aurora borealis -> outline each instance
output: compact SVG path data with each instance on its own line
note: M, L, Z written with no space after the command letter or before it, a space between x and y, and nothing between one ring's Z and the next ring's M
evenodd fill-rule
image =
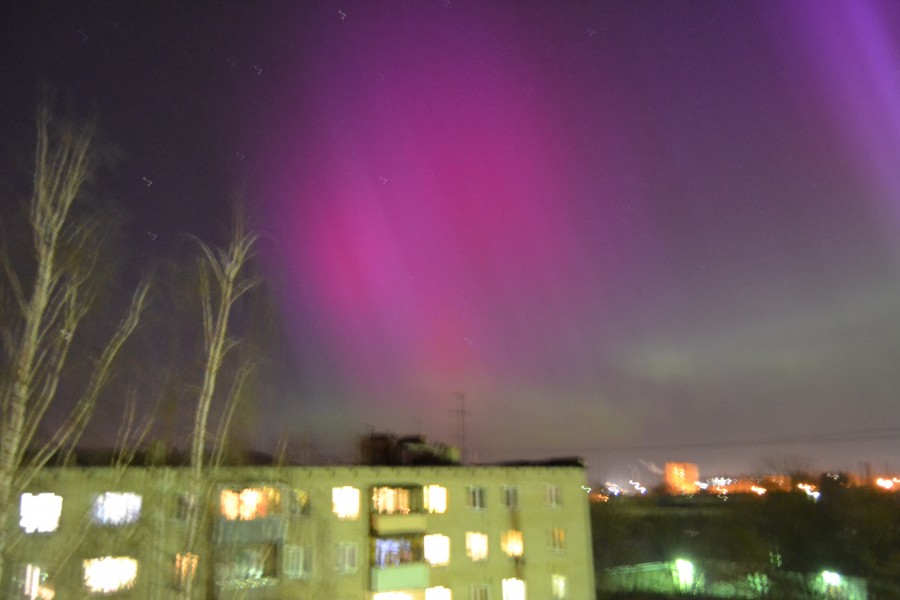
M622 474L642 461L691 460L705 469L753 470L764 456L800 453L819 466L855 469L862 460L882 465L897 453L900 327L900 5L892 2L488 2L437 0L425 2L326 2L188 7L159 14L146 8L91 9L61 17L18 9L18 20L69 33L67 52L43 48L27 60L20 73L62 73L60 86L95 94L115 140L131 153L124 172L136 181L151 170L162 189L167 178L192 181L179 189L245 185L254 213L268 235L263 256L292 348L290 362L261 406L258 438L308 435L324 446L346 445L368 427L455 442L455 394L466 393L469 454L484 460L581 454L598 473ZM205 194L149 197L144 188L125 205L162 233L197 230L222 206ZM191 142L166 148L164 132ZM103 40L110 51L75 51ZM792 437L817 443L784 445Z

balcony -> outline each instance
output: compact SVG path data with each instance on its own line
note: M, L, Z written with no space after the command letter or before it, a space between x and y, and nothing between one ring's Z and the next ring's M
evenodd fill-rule
M426 563L414 562L394 566L382 567L371 567L370 588L374 592L414 589L423 589L429 586L429 567Z
M245 521L234 521L218 519L215 526L214 539L216 544L273 543L282 542L286 536L287 526L287 519L281 515Z
M427 521L427 515L423 513L409 513L405 514L373 514L371 518L371 527L374 534L379 535L403 533L420 533L426 531Z

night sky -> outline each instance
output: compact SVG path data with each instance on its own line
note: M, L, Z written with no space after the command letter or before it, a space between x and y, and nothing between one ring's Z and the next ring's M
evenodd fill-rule
M644 477L667 459L698 462L702 473L756 471L766 459L795 456L820 469L900 468L900 2L605 1L601 2L352 1L329 2L183 3L78 2L20 3L4 8L0 116L4 164L27 170L39 89L49 83L66 104L98 113L104 136L121 148L122 158L105 191L131 216L128 243L135 262L165 254L185 232L214 240L227 223L229 201L241 189L254 223L266 233L260 253L288 341L254 426L260 448L285 435L351 454L353 439L370 428L455 443L457 393L465 393L467 454L474 461L582 455L596 477Z

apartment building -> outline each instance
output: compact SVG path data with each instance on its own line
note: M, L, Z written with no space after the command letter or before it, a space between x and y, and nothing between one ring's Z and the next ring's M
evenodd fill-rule
M576 461L508 466L421 465L417 466L263 467L224 467L209 473L209 495L202 531L203 548L195 555L185 553L185 517L191 499L187 493L190 473L186 467L137 467L127 468L65 467L46 469L20 498L19 538L13 549L8 597L35 599L95 597L173 599L187 582L203 591L201 597L259 599L292 598L335 600L584 600L595 597L590 528L584 470Z

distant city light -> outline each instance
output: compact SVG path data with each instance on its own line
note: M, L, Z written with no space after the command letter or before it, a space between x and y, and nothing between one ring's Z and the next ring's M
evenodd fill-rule
M646 494L646 487L643 486L640 482L632 480L629 480L629 484L633 486L636 491L641 494Z
M750 490L761 496L765 494L768 491L764 488L759 486L753 485Z
M678 586L683 590L693 587L694 581L694 565L690 561L683 559L677 559L675 562L675 573Z
M879 477L876 481L876 485L883 488L887 490L891 490L895 488L896 484L900 483L900 478L895 477L891 479Z
M809 498L813 499L814 501L818 501L820 497L820 492L816 491L816 487L811 484L805 483L800 483L796 486L800 489L804 490Z

